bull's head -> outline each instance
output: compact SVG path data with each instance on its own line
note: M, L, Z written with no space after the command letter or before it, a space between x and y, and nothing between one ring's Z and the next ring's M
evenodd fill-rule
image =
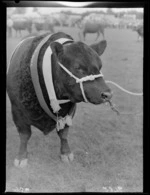
M87 101L96 104L100 104L105 102L109 100L112 96L111 90L109 88L106 84L100 71L102 67L102 63L100 57L103 53L106 47L106 41L104 40L98 43L88 46L81 42L74 42L69 44L63 45L57 42L54 42L50 45L53 52L52 60L53 68L53 78L57 96L60 99L68 98L73 102L78 102L85 101L85 96ZM84 78L88 78L86 77L90 75L94 75L96 77L92 80L88 79L82 83L78 83L75 77L79 79ZM62 64L74 77L69 74L60 66ZM97 77L96 75L101 75Z

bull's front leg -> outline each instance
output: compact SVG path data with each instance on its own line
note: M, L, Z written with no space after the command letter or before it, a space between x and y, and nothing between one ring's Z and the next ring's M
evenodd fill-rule
M97 37L96 37L95 41L99 38L100 34L99 30L97 33Z
M105 40L105 37L104 32L102 32L103 40Z
M60 151L61 159L64 163L65 162L73 161L74 156L70 149L67 138L68 134L69 127L67 126L65 126L65 128L57 132L59 136L61 143Z
M83 39L85 42L86 36L86 32L84 30L83 35Z

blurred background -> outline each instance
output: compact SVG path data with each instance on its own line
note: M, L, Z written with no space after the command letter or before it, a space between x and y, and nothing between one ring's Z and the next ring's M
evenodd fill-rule
M143 9L141 8L83 8L58 8L48 7L50 8L42 7L14 7L12 8L7 8L7 33L8 37L22 37L28 34L37 32L40 33L47 31L49 31L53 33L59 31L66 31L70 28L76 30L74 31L79 31L82 26L88 21L95 23L100 23L104 25L106 29L133 29L133 28L143 24ZM71 35L74 36L74 32L71 32Z

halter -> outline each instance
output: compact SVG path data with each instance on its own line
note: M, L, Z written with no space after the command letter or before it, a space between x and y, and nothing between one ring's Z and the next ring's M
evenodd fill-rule
M75 82L80 84L80 88L82 93L82 95L84 99L84 100L86 103L89 102L86 97L83 86L83 82L87 81L91 81L97 79L95 78L103 77L103 75L100 71L100 74L96 75L90 75L80 78L79 78L74 75L65 67L59 62L58 63L63 70L76 80L77 81Z

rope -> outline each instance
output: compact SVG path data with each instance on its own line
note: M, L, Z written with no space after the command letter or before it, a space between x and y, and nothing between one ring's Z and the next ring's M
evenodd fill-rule
M106 83L110 83L114 85L123 91L129 94L138 96L142 96L144 94L142 93L135 93L127 90L122 87L116 83L111 81L107 81L109 80L105 81Z
M143 113L144 112L134 113L123 112L119 114L132 115L142 115Z
M108 80L104 82L109 83L110 83L114 85L123 91L131 95L141 96L144 94L142 93L135 93L127 90L122 87L116 83ZM112 110L116 112L117 112L118 115L121 115L119 114L124 115L141 115L144 113L142 112L136 113L124 112L120 112L117 110L115 105L114 105L110 102L109 101ZM104 110L106 111L109 109Z
M135 116L141 115L144 113L142 112L133 113L127 112L119 112L119 115L137 115ZM109 109L101 109L101 111L109 111L111 109L107 108ZM102 114L104 114L103 112Z

